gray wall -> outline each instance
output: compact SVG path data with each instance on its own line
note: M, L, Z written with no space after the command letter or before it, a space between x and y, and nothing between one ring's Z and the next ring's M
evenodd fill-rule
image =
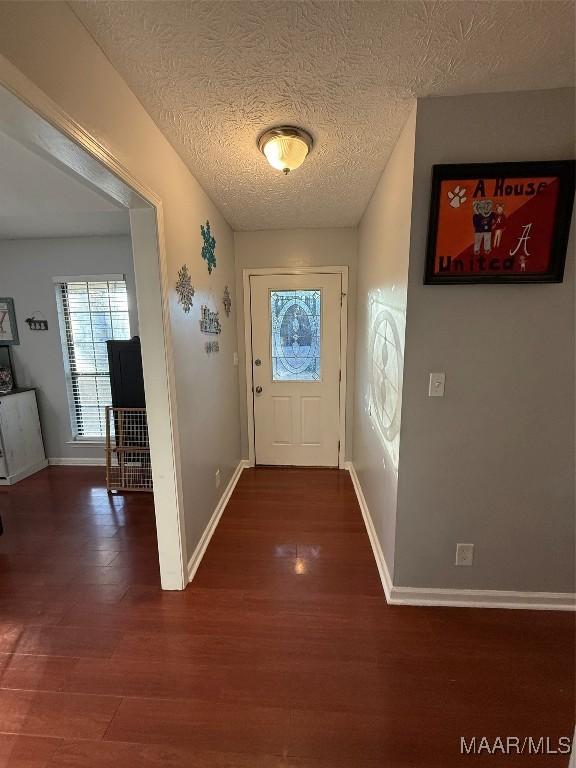
M273 231L235 232L236 292L236 305L238 332L240 409L242 455L247 458L248 452L245 359L243 297L243 270L249 268L284 267L349 266L348 317L347 400L346 405L346 458L350 458L352 450L354 374L356 271L357 249L357 230L352 228L327 228L322 229L274 230Z
M20 343L12 347L13 357L18 385L36 387L47 458L83 459L103 459L103 447L88 447L80 441L73 443L53 277L107 274L125 274L129 299L131 333L136 336L138 328L131 241L129 236L86 237L14 240L0 240L0 295L14 298ZM24 321L35 312L44 313L50 329L46 332L32 332Z
M409 253L416 112L415 108L401 134L359 226L358 263L356 378L353 458L355 467L390 574L393 574L395 538L401 403Z
M404 586L572 592L574 583L574 222L563 284L548 285L424 286L423 277L432 164L441 163L562 159L574 157L574 90L558 90L427 99L418 102L411 237L394 584ZM454 567L456 542L475 543L475 563L471 568ZM445 399L426 397L430 371L446 371Z
M169 266L171 324L178 406L178 429L182 459L182 488L191 506L186 522L188 557L192 555L241 458L239 412L238 369L234 364L234 354L237 350L235 303L234 237L232 231L211 202L204 196L197 201L193 218L183 226L182 236L190 238L194 243L190 251L181 253L179 261L171 254ZM195 291L192 310L187 314L183 311L174 288L181 263L188 265ZM205 262L201 257L202 239L199 226L209 219L216 242L216 266L211 275ZM220 313L222 332L218 337L200 332L200 311L203 304ZM230 317L226 316L222 302L225 286L229 287L233 303ZM205 342L218 340L220 352L208 354L205 350ZM220 486L216 487L215 474L220 469Z

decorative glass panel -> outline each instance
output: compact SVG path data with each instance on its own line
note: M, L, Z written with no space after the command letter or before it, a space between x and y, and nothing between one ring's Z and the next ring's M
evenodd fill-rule
M293 291L271 291L272 377L273 381L320 381L321 325L321 290L295 290Z

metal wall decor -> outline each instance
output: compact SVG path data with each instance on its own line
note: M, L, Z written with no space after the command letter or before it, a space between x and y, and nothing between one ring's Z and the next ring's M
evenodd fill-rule
M48 323L42 313L35 312L32 316L25 319L25 322L29 325L30 330L37 331L48 331ZM36 315L43 315L39 319Z
M206 342L205 345L205 350L207 354L219 352L219 342L217 341L212 341L210 342Z
M207 220L205 226L200 224L201 233L203 240L203 244L201 254L203 259L206 261L209 274L211 274L213 269L216 267L216 260L215 251L216 241L212 234L209 221Z
M221 334L221 325L218 311L211 311L208 306L202 304L201 311L200 328L201 332L209 334Z
M232 303L228 286L226 285L224 290L223 299L223 303L226 316L228 317L230 316L231 308Z
M191 280L191 276L188 267L185 263L178 271L178 275L175 288L178 295L178 301L181 305L184 312L189 313L193 305L193 298L195 294L195 290Z

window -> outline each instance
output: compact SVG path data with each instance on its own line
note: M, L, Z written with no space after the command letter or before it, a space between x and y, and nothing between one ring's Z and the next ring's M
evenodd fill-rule
M112 404L106 341L110 339L130 339L130 332L126 284L123 276L114 276L114 278L56 279L56 288L72 425L73 436L78 439L105 437L106 428L105 407Z
M321 290L296 290L292 291L270 291L271 311L272 363L272 381L320 381L320 356L321 338L320 334L321 318Z

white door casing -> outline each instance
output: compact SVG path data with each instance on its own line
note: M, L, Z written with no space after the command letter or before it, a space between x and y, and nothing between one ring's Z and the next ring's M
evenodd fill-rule
M154 420L156 437L151 437L152 464L154 475L154 496L162 589L184 589L188 582L180 461L176 414L175 381L169 312L166 251L161 197L138 179L108 150L71 118L7 59L0 54L0 125L4 131L35 148L40 154L51 157L93 186L130 210L134 263L136 279L146 394L155 401L154 417L149 413L149 428ZM142 326L144 322L156 331L144 333Z
M338 466L340 449L341 320L342 274L309 273L301 274L250 275L250 315L252 352L251 365L254 420L255 463L270 465L317 466Z

